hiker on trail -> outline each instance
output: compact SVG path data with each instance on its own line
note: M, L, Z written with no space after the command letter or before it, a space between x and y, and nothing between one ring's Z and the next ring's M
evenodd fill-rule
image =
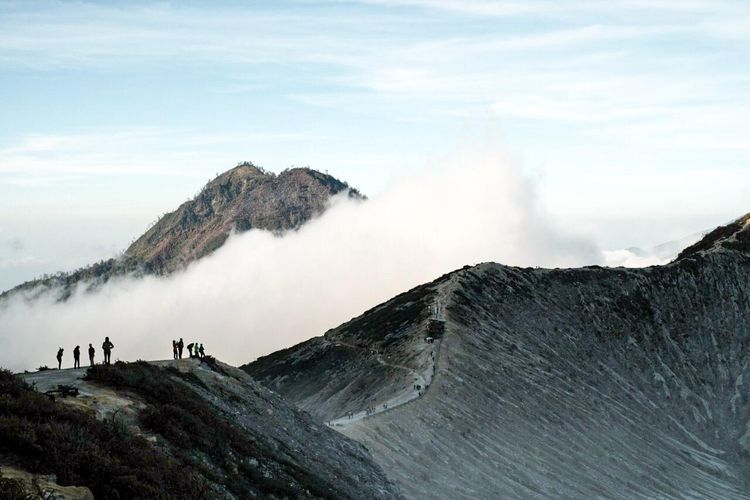
M206 357L205 356L204 347L202 343L201 342L199 349L198 348L199 356L202 358Z
M104 364L111 364L111 351L114 346L114 344L110 342L109 337L105 337L105 340L102 345L102 349L104 353Z
M88 352L90 361L90 366L94 367L94 360L95 350L92 345L93 344L89 344Z
M177 341L173 340L172 342L173 346L173 359L178 359L178 346Z
M74 360L74 368L80 368L80 346L78 345L74 348L73 352Z
M64 349L61 347L60 347L57 353L56 357L58 361L58 370L61 369L61 365Z
M181 337L178 343L177 343L179 359L182 359L183 355L183 353L184 343L182 338Z
M187 345L187 348L189 353L189 357L193 358L193 349L194 343L191 343Z

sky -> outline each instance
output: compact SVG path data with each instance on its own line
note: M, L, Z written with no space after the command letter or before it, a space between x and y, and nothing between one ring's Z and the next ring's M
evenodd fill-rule
M109 2L0 0L0 290L45 273L68 270L118 254L156 218L193 196L209 178L246 160L274 171L305 165L340 177L375 200L413 174L428 179L449 158L456 169L471 169L455 155L468 149L499 148L514 159L548 222L603 249L652 246L709 229L750 211L750 141L750 3L744 0L670 0L554 1L406 0Z

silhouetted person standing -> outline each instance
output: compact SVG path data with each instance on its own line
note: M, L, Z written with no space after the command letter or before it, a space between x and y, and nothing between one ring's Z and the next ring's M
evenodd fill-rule
M89 344L88 352L90 361L90 366L94 366L94 362L95 348L93 348L92 344Z
M173 340L172 345L173 343L173 359L178 359L178 346L177 341Z
M74 360L74 368L80 368L80 346L78 345L74 348L73 352Z
M58 369L61 369L61 364L64 350L61 346L57 352L57 356L56 357L58 361Z
M102 345L102 349L104 354L104 364L108 364L107 365L111 364L111 351L114 346L111 342L110 343L109 337L105 337L105 341Z
M182 359L183 355L183 353L184 343L182 338L181 337L179 341L177 344L178 349L179 359Z
M203 345L201 342L199 349L198 348L199 355L201 358L205 357L205 354Z

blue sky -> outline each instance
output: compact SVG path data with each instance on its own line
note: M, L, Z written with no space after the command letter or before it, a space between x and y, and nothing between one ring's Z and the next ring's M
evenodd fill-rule
M191 196L211 177L245 159L277 171L292 165L306 165L332 173L374 196L405 172L415 172L469 142L498 143L522 164L552 218L608 248L655 244L705 229L750 211L750 141L750 2L705 0L524 1L432 0L125 2L0 1L0 289L42 273L71 268L115 254L157 217Z

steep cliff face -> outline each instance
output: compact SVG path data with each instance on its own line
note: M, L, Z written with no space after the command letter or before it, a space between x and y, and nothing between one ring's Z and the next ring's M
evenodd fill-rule
M240 232L255 228L273 231L283 231L297 228L307 221L323 212L332 196L349 189L347 185L331 176L310 169L298 168L287 170L277 175L266 172L250 164L242 164L210 181L195 198L183 204L175 211L167 214L126 250L126 255L141 261L158 273L171 272L190 262L210 253L224 243L232 230ZM349 190L350 196L360 196L355 191Z
M636 270L593 268L562 270L520 269L489 263L461 270L419 289L427 291L421 305L400 319L400 344L382 344L391 331L379 318L417 302L399 297L354 321L381 335L337 329L320 338L275 355L275 368L263 357L245 369L275 390L367 446L385 471L413 498L686 498L750 498L750 396L746 382L750 373L750 263L747 217L713 233L670 265ZM423 342L430 324L430 302L446 304L444 329L433 345ZM410 370L372 370L368 345L380 344L381 358L391 356ZM331 337L339 337L339 342L362 342L342 368L322 362L342 349ZM410 391L416 375L433 372L426 389L394 405L394 395ZM356 380L380 401L360 401L354 396L361 390L345 382ZM360 418L356 417L362 403L370 409ZM325 402L313 393L327 390Z
M40 419L29 418L29 404L8 405L0 398L0 464L32 469L34 473L56 474L59 483L90 487L98 497L107 498L400 498L400 494L363 446L319 424L309 416L250 379L244 372L213 360L185 359L150 363L141 362L74 370L50 370L22 376L39 391L55 390L61 384L78 389L78 396L38 401ZM68 430L70 435L57 433L58 440L47 440L49 424ZM123 451L123 457L99 445ZM100 424L84 422L94 416ZM123 480L122 476L137 476L137 480ZM101 434L109 436L103 443L98 442Z

